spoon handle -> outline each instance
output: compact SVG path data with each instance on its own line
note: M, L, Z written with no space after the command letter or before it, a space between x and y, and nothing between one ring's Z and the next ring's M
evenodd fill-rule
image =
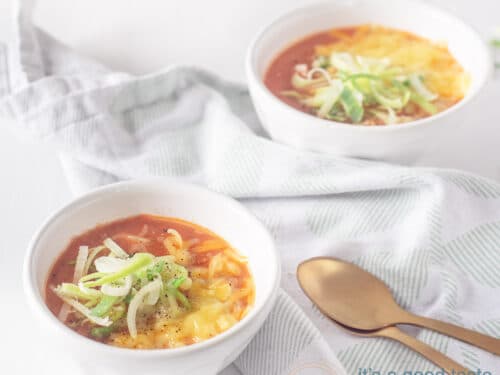
M395 326L391 326L377 331L377 335L379 336L393 339L405 345L415 351L435 364L441 369L442 369L451 375L455 375L461 372L465 374L469 374L469 370L459 364L448 357L447 356L421 341L411 336L406 334L396 327Z
M430 329L460 340L500 356L500 339L499 339L448 323L433 319L418 316L409 314L403 323L403 321L397 324L410 324Z

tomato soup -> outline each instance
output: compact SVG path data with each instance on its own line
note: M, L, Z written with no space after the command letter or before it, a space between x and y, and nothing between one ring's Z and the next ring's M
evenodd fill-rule
M363 25L323 31L306 37L294 43L276 56L265 74L264 83L271 92L282 101L299 110L324 119L351 124L370 125L380 125L395 124L413 121L430 116L445 110L463 99L468 89L470 78L444 44L431 41L408 32L375 25Z
M180 347L203 341L217 335L233 326L245 316L252 307L255 293L253 280L245 258L223 239L199 225L178 219L148 215L139 215L100 225L73 238L51 269L46 285L46 302L52 313L71 329L91 339L119 347L147 349Z

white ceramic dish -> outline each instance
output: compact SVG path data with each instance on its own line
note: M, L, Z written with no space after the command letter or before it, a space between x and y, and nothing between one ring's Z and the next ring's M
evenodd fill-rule
M26 258L24 272L24 283L26 295L35 315L42 320L40 326L48 345L52 345L63 356L73 356L91 374L149 374L196 374L213 375L231 363L246 346L263 323L272 308L279 286L280 264L272 239L263 225L240 204L232 199L199 187L166 179L125 182L111 185L98 189L77 199L57 212L48 219L31 241ZM50 267L72 237L92 228L96 225L140 213L147 213L181 218L205 226L225 239L249 259L249 265L255 281L256 293L255 306L243 320L227 331L205 342L175 349L142 350L124 349L102 344L86 338L69 329L50 312L44 301L44 287Z
M455 17L422 1L408 0L345 0L316 4L296 10L283 16L265 28L256 38L249 48L246 63L247 78L251 95L260 119L272 138L280 142L302 149L330 153L343 156L367 158L397 162L409 162L426 152L428 146L436 141L446 141L457 129L462 111L480 91L492 73L492 60L487 45L473 29ZM296 41L318 31L361 24L379 24L408 31L435 41L446 41L451 52L472 78L472 84L465 98L459 103L447 110L431 117L408 123L396 125L372 127L344 124L317 118L299 111L283 103L268 90L263 83L263 77L268 67L277 54Z

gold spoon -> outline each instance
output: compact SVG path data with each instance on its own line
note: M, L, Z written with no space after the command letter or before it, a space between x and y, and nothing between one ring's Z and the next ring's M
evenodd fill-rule
M418 316L404 310L396 303L388 287L380 280L368 272L353 264L334 258L320 257L307 260L300 264L297 269L297 277L304 292L318 307L325 314L343 325L357 330L368 331L374 331L399 324L408 324L428 328L463 341L500 356L500 339L495 338L445 322Z
M396 327L392 326L372 331L357 330L339 323L332 319L335 323L345 330L353 334L364 337L380 337L393 339L405 345L429 360L450 375L455 375L459 373L467 374L472 373L467 369L432 347L411 336L406 334Z

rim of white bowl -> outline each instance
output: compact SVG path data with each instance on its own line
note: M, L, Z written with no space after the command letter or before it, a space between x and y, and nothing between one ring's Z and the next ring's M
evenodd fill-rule
M484 74L479 78L479 82L474 91L467 93L465 97L460 101L452 106L434 115L421 119L404 123L379 126L369 126L358 124L352 124L323 119L313 115L305 113L283 102L271 92L263 82L263 78L257 73L257 59L255 55L256 48L262 39L270 33L280 23L308 9L319 8L325 6L329 7L334 6L347 6L360 5L355 2L350 1L334 3L323 0L312 4L296 8L291 11L286 12L262 28L256 35L248 47L245 65L248 78L255 82L257 86L266 97L284 110L295 113L298 116L308 119L317 126L329 128L337 128L342 127L343 130L348 130L364 132L384 132L397 131L415 127L428 125L445 116L447 116L461 108L466 104L476 97L493 75L493 59L491 51L484 40L476 29L461 18L434 5L425 2L414 0L397 0L401 2L406 2L409 6L413 5L423 7L429 12L440 17L450 19L464 27L474 38L482 48L487 60ZM285 46L293 44L293 41L286 41ZM278 55L282 50L276 52Z
M80 345L112 355L124 355L135 357L178 357L199 352L225 341L247 327L278 294L281 275L281 262L273 239L266 227L247 209L239 202L228 196L194 184L179 181L165 177L131 180L109 184L91 191L75 199L57 210L45 220L30 241L23 265L23 281L25 294L32 309L50 325L54 331L72 340L80 341ZM79 334L69 328L56 317L48 308L43 297L38 289L38 284L35 278L34 256L36 246L40 238L58 217L91 199L100 195L112 193L120 189L141 186L147 187L156 184L174 186L178 188L211 195L250 218L256 226L260 228L271 245L270 261L274 263L274 275L272 275L271 284L269 289L262 298L261 306L254 306L247 315L230 329L202 342L178 348L152 349L135 349L118 347L95 341Z

